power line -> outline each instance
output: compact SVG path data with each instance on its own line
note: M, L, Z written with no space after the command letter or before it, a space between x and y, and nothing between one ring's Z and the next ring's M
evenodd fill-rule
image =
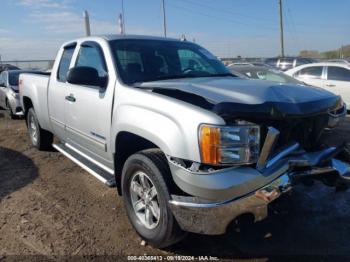
M263 20L268 21L274 24L275 22L275 20L267 18L258 17L256 16L252 16L248 14L245 14L231 11L231 10L224 9L209 5L203 3L202 1L198 2L194 2L190 0L180 0L191 5L193 5L198 8L199 7L205 8L211 11L217 11L221 13L225 13L230 14L236 16L240 16L243 18L245 18L257 21L261 21Z
M299 49L303 48L302 47L299 36L297 32L296 27L295 25L293 16L289 6L289 1L285 0L285 2L287 13L285 14L286 18L290 18L289 19L291 25L290 27L292 32L293 30L294 37ZM287 15L288 12L288 16Z
M216 20L221 20L226 21L232 23L236 25L246 26L249 27L254 26L258 26L255 24L249 24L241 21L235 20L222 16L217 16L200 11L191 9L186 7L186 8L181 6L181 7L176 5L175 6L173 2L170 3L169 1L168 5L174 8L175 8L189 12L196 15L200 15L215 19ZM259 24L260 28L271 29L275 30L276 27L268 26Z

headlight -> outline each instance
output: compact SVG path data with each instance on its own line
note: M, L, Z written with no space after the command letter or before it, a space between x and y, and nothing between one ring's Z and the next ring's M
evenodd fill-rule
M236 165L253 163L257 162L260 148L260 127L257 125L245 123L241 125L239 124L235 126L222 126L200 125L199 140L202 164L203 163L215 165L226 164Z
M328 117L329 115L327 128L332 128L336 127L339 123L339 122L345 118L347 111L346 105L343 101L341 99L338 105L333 111L329 112Z

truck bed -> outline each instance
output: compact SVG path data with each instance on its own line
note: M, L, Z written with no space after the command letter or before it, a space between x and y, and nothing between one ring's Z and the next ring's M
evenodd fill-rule
M21 74L19 79L20 87L20 96L22 107L24 109L25 104L30 100L38 117L39 122L41 127L45 129L50 131L51 128L49 122L48 107L48 103L47 99L49 79L51 74L46 72L42 72L40 73L25 73Z

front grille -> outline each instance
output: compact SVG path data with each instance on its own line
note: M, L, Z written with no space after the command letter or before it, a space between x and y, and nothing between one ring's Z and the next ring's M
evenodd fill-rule
M276 146L276 150L281 149L294 142L298 142L305 150L314 150L320 148L320 138L324 129L328 123L328 115L322 115L318 116L303 118L293 118L270 121L266 123L262 124L261 144L263 144L267 133L267 127L271 126L277 129L280 133Z

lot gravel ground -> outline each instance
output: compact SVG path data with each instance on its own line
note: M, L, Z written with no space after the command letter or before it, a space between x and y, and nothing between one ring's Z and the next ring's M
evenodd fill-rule
M313 187L297 186L293 192L276 203L277 208L272 212L269 218L261 222L254 224L242 231L230 230L226 235L213 237L191 234L180 243L166 250L161 250L141 245L141 241L130 225L124 212L122 198L118 196L115 189L107 187L57 152L39 152L30 145L24 120L8 120L4 112L0 110L0 261L41 260L95 260L106 261L127 260L128 255L196 256L197 260L204 256L214 256L219 260L288 261L300 260L311 261L350 261L350 192L339 192L317 183ZM350 139L350 118L338 128L324 136L325 143L334 144Z

